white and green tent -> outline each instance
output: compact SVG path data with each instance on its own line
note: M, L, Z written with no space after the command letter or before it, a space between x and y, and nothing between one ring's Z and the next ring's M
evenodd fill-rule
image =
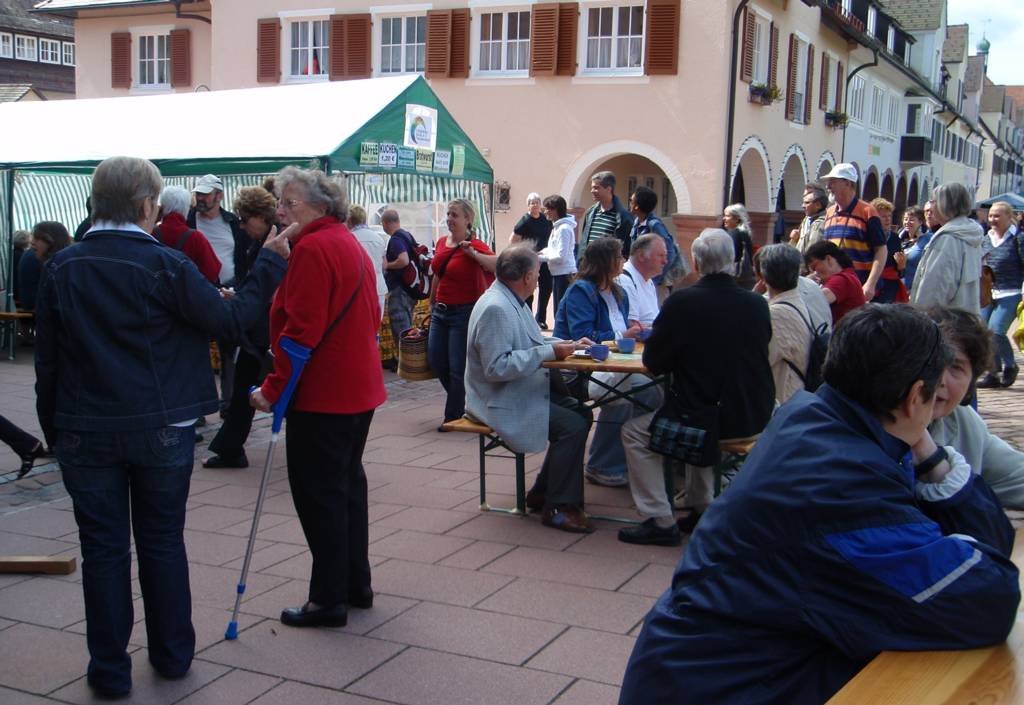
M345 179L351 202L366 207L372 218L386 205L396 206L422 240L429 240L443 223L444 204L453 198L466 198L477 206L480 235L492 245L492 168L421 76L403 76L362 80L148 96L0 104L0 288L9 304L11 233L42 220L58 220L72 230L84 217L91 170L106 157L124 155L150 159L159 167L167 182L189 186L201 175L214 172L225 182L225 203L229 206L238 187L255 184L286 165L312 166Z

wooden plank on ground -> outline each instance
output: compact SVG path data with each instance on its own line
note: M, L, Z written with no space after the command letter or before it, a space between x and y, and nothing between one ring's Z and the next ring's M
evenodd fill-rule
M40 573L56 575L66 575L75 572L77 563L76 557L30 556L0 556L0 574L19 573Z

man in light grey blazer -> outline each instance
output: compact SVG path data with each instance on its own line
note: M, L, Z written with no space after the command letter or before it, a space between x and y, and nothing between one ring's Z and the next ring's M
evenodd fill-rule
M496 280L475 304L469 322L465 383L467 415L492 427L513 451L528 453L541 451L548 440L550 445L540 472L527 497L527 506L534 510L543 509L542 521L545 525L569 532L588 533L594 529L583 510L583 457L593 415L573 398L552 390L549 370L540 367L544 361L568 358L576 348L591 343L586 340L577 342L545 337L525 301L534 291L539 278L540 262L535 252L525 245L506 248L499 256L496 267Z

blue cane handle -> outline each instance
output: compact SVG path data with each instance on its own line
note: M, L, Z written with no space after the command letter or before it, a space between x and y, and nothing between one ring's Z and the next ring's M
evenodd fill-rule
M291 373L288 381L281 395L271 408L273 415L272 432L276 434L280 431L286 410L293 395L305 365L311 357L312 349L304 346L289 338L283 336L279 341L279 346L289 357L291 364ZM255 390L259 387L252 387L250 393Z

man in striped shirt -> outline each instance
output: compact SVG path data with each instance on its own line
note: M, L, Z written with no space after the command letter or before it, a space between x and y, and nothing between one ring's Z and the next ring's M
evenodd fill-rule
M871 205L857 197L858 174L855 165L840 162L824 178L827 188L836 202L828 208L823 228L824 239L834 243L849 256L853 263L854 269L863 286L865 300L870 302L874 296L888 253L886 245L887 235L884 231L878 213Z
M630 235L633 224L633 217L615 194L616 177L611 171L603 171L594 174L591 178L591 194L595 201L594 205L585 214L581 231L580 246L579 250L581 256L591 241L604 237L615 237L622 242L623 257L628 259L630 246Z

